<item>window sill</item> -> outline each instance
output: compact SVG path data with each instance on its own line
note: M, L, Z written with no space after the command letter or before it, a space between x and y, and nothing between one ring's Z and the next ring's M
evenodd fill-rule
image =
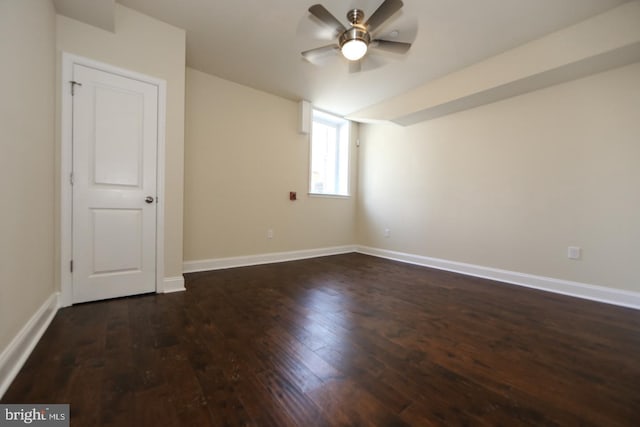
M352 196L350 195L339 195L333 194L313 193L308 193L309 198L310 197L317 198L322 198L343 199L348 199Z

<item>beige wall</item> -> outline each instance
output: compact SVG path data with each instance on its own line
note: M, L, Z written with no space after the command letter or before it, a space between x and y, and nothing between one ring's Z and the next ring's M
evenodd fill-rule
M54 191L55 43L55 11L50 1L34 0L1 0L0 5L0 55L3 59L0 71L0 192L2 199L0 214L0 354L11 340L48 297L55 292L54 277Z
M167 84L166 162L165 186L165 277L181 276L182 272L183 208L184 111L185 51L185 31L166 24L122 6L116 4L115 17L115 34L59 15L57 19L57 44L59 50L71 53L166 80Z
M359 243L373 247L622 289L640 291L639 253L640 231L640 166L640 64L636 64L405 128L394 125L365 125L361 130L358 232ZM569 245L583 247L583 260L569 261L566 254ZM382 237L384 227L391 229L391 238Z
M188 68L186 98L185 187L185 260L191 261L354 244L355 197L345 199L312 197L307 196L309 149L307 137L297 134L298 107L297 103L224 80ZM355 147L352 143L352 191L355 192ZM298 200L292 203L288 198L289 191L297 191ZM274 229L274 239L266 239L267 228Z

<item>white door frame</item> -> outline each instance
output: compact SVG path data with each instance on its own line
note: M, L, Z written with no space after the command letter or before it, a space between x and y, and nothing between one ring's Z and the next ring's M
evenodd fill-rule
M72 305L72 274L70 270L72 255L72 196L71 175L73 168L72 144L73 126L71 85L69 82L73 80L73 66L77 64L148 83L158 87L158 134L157 161L157 198L156 247L156 293L163 292L164 276L164 233L165 187L164 183L165 171L165 138L166 116L166 81L76 55L62 52L61 91L61 115L60 188L60 278L61 294L60 305L64 307Z

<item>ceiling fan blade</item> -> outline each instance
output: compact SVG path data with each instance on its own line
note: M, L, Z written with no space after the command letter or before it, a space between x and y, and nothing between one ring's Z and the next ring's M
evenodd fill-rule
M346 29L343 24L324 7L320 4L316 4L307 9L311 14L318 19L325 25L333 29L337 34L346 31Z
M312 62L322 57L339 50L339 47L336 45L328 45L325 46L308 50L301 53L304 58Z
M395 13L402 8L403 4L402 0L385 0L371 16L365 25L367 26L369 32L373 32Z
M388 51L394 53L404 54L412 47L411 43L391 41L389 40L375 39L372 43L372 47L382 50Z

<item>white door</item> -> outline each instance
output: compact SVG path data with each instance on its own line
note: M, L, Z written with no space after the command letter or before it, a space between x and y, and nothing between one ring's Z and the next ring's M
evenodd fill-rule
M156 290L156 209L158 118L158 89L155 85L88 67L74 63L73 68L74 91L73 104L73 198L72 220L73 303L151 292Z

